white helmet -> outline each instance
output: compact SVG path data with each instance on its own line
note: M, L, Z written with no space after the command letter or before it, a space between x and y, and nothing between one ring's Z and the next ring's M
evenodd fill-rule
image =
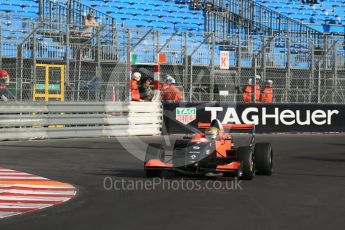
M164 82L168 82L171 77L172 79L172 76L170 75L166 75L164 81Z
M249 78L248 81L248 85L252 85L252 78Z
M174 78L169 75L170 76L167 76L166 82L169 84L175 84L176 82Z
M141 77L141 74L138 72L136 72L132 74L132 79L137 80L135 81L140 81Z
M261 80L261 76L260 75L256 75L255 78L257 80Z
M273 81L272 80L268 80L267 82L269 86L272 86L273 85Z

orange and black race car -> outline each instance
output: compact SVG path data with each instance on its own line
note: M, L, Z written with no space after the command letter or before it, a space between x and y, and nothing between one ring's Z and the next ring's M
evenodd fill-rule
M222 125L219 120L213 120L211 124L205 123L199 123L199 129L206 129L205 133L199 133L184 137L183 140L177 140L174 145L172 159L166 161L165 150L162 144L149 144L146 153L144 165L145 172L147 177L160 177L162 172L167 170L175 171L186 174L214 174L226 176L236 176L240 178L249 180L253 178L255 174L268 175L272 175L273 167L273 151L270 143L254 143L255 139L255 126L243 124L228 124ZM251 132L251 138L250 143L246 146L236 147L231 134L232 131L244 131Z

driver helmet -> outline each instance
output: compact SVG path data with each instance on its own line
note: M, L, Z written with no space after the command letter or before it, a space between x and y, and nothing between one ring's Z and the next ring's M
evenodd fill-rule
M209 128L205 131L205 135L206 139L211 140L216 140L217 138L218 132L219 134L219 129L215 127L211 127Z

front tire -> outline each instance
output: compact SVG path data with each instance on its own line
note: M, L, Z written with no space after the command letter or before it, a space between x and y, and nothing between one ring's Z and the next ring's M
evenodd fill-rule
M161 177L162 173L162 170L156 169L147 169L146 167L145 171L145 175L147 178L160 177Z
M252 180L255 174L255 164L253 152L249 146L245 146L243 147L239 147L237 150L237 157L239 162L240 160L242 167L242 174L240 177L240 179L247 180Z
M256 165L257 173L261 175L268 175L268 176L272 175L273 171L273 151L272 147L270 143L257 143L255 146L255 161Z

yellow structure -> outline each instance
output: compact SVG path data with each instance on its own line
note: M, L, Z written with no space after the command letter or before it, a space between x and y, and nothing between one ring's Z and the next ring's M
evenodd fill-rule
M65 93L65 87L64 83L65 79L65 66L63 65L45 64L36 64L36 66L37 70L44 71L44 76L40 76L40 74L37 74L37 77L41 77L44 79L39 79L43 82L38 82L42 84L37 84L37 79L35 79L35 83L33 87L33 99L34 101L39 98L44 98L46 102L50 100L48 99L57 99L63 101L64 101ZM56 73L57 71L58 75L59 76L53 76L57 79L52 79L56 82L51 82L52 74ZM51 93L51 91L57 91L60 93ZM53 83L55 84L50 84Z

